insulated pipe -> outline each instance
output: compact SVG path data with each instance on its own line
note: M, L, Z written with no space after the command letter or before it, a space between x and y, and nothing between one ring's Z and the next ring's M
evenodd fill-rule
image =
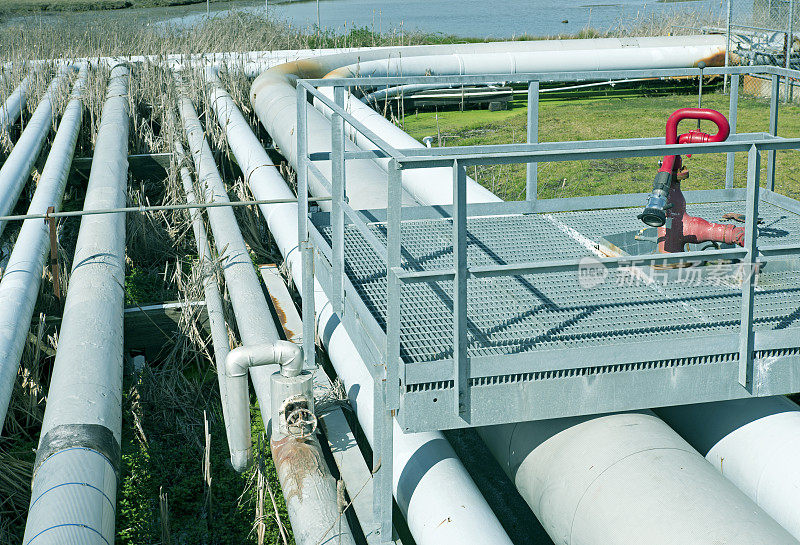
M452 203L452 169L445 167L420 169L410 169L403 172L403 187L415 200L428 206ZM372 130L389 144L397 149L424 148L422 144L350 93L345 93L345 109L356 119ZM502 200L468 176L466 185L467 202L476 203L497 202ZM349 136L362 149L371 149L375 146L371 141L347 123L345 126ZM315 97L314 106L329 119L333 111ZM378 158L373 160L386 170L389 163L389 158ZM333 98L333 88L321 86L320 91L328 97ZM431 182L438 179L438 183Z
M284 448L273 449L273 457L282 486L296 542L300 545L355 545L350 529L338 506L336 482L329 472L316 437L312 436ZM245 345L233 358L238 363L259 360L250 353L251 347L275 346L279 336L232 210L226 207L207 208L215 243L218 249L223 249L223 271L237 319L240 334ZM179 107L206 202L229 200L193 105L189 99L181 97ZM276 364L248 367L254 385L265 428L270 435L270 375L277 370ZM230 387L229 396L241 405L232 407L233 418L247 418L249 428L249 398L246 381L239 381L245 383L244 400ZM280 353L271 352L279 361L284 361L282 354L292 353L288 350ZM250 448L249 430L245 445ZM246 438L241 438L242 449Z
M32 75L28 74L0 108L0 133L8 131L19 117L25 104Z
M665 425L649 413L629 413L592 419L588 417L479 428L479 433L557 545L587 543L619 544L652 543L709 543L704 538L709 532L723 543L792 543L764 514L724 482L709 474L701 458ZM432 172L423 180L415 180L404 173L403 183L416 199L428 204L452 204L451 169L425 169ZM354 116L391 145L406 148L423 146L380 115L367 113L367 106L354 98L347 105ZM747 516L747 530L735 527L743 509ZM695 511L690 498L700 501L704 508ZM676 467L681 468L678 479L669 478ZM648 493L648 486L656 483L657 494ZM468 180L468 201L473 203L469 188L476 182ZM625 512L625 522L614 518ZM711 506L705 496L714 498ZM617 528L629 529L626 535ZM708 518L713 511L715 519Z
M30 175L31 170L51 129L54 117L54 100L68 76L69 69L61 67L55 76L17 142L0 169L0 216L8 215L13 208L24 186ZM7 223L0 220L0 238Z
M457 53L414 57L399 57L354 63L340 67L330 72L329 77L339 78L362 77L388 77L414 75L508 74L547 72L562 72L576 70L625 70L646 67L654 69L682 66L694 66L698 60L710 57L716 59L715 64L720 64L724 59L724 46L702 46L680 45L671 46L644 47L558 51L523 51L499 52L480 54L461 54Z
M220 252L220 262L235 314L242 342L246 345L271 344L278 340L278 335L239 227L232 209L227 207L207 208L208 216L216 246ZM186 97L179 99L179 108L198 179L198 187L204 202L229 202L229 198L204 132L191 101ZM250 404L248 385L246 381L227 381L227 392L230 405L231 430L237 430L229 446L234 455L232 459L233 467L240 472L245 470L251 461ZM269 376L279 368L274 365L250 368L250 373L262 411L265 427L268 430L270 401L269 390Z
M120 456L123 358L123 317L125 270L125 214L102 214L82 217L81 222L41 433L33 470L32 495L23 543L39 545L107 545L114 542L115 507ZM128 68L119 64L113 68L100 123L84 205L84 209L111 209L125 206L127 193L129 117Z
M394 471L393 482L395 498L417 543L424 545L483 543L495 545L511 545L510 540L450 445L440 432L405 434L395 421L393 435ZM247 182L257 199L292 199L294 195L278 171L227 92L213 83L209 91L214 111ZM326 295L315 281L315 300L319 338L326 348L332 364L346 387L368 441L373 443L372 378L354 345L332 311ZM260 205L260 209L297 285L302 280L302 260L298 250L297 205L293 203Z
M293 342L282 340L278 340L273 343L259 345L243 346L230 351L226 359L227 376L234 378L246 377L248 369L252 367L267 365L280 365L280 374L286 377L294 377L299 376L303 368L303 355L302 348Z
M775 396L662 408L654 410L659 416L711 462L712 466L752 499L796 538L800 539L800 421L800 407L785 397Z
M798 543L792 536L718 473L697 452L650 411L593 417L570 418L478 428L493 454L520 491L556 545L602 544L607 545L711 545L786 545Z
M366 181L385 175L377 165L371 161L348 161L346 165L345 175L347 195L359 195L364 208L386 208L388 193L385 184L381 187ZM331 150L331 124L317 111L308 104L308 129L307 134L309 154L317 152L327 152ZM296 138L282 139L278 143L282 153L292 165L297 165ZM310 173L308 179L310 191L317 196L328 195L329 191L317 178L314 174ZM315 161L314 163L328 180L332 180L332 161ZM281 87L282 99L296 104L295 89L290 85ZM218 85L219 81L214 70L207 71L209 81ZM412 198L403 191L403 205L416 204ZM330 211L331 203L325 201L318 203L321 209ZM351 142L345 140L345 150L354 151L357 147ZM296 109L290 114L296 118Z
M214 270L215 265L209 245L207 233L199 209L195 209L190 212L199 261L203 270L203 286L210 331L214 350L214 357L217 373L223 417L232 465L238 454L234 447L235 437L246 437L250 433L249 420L233 418L228 391L230 381L226 374L225 362L230 349L228 330L224 314L222 300ZM188 205L197 203L191 175L188 168L184 163L186 159L185 151L180 138L177 138L174 144L177 162L181 165L180 170L181 181Z
M24 221L5 271L0 280L0 434L11 398L20 360L25 344L41 282L46 253L49 248L49 236L48 221L31 219ZM28 210L27 214L44 214L51 205L59 211L69 172L82 119L82 95L87 76L87 70L85 66L80 71L72 93L72 97L66 108Z

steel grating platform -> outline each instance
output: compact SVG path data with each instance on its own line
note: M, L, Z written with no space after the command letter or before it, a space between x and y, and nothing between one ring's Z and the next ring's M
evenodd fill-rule
M594 283L580 279L578 270L468 279L468 354L472 363L471 388L580 378L584 382L610 372L662 370L705 364L724 364L734 370L738 364L737 344L741 307L741 279L736 277L736 267L722 263L669 270L640 266L604 270ZM506 264L595 257L605 255L606 236L642 230L634 209L606 209L588 211L473 217L468 219L468 266ZM401 290L401 356L406 365L405 394L422 394L438 404L452 387L451 365L435 365L452 360L453 331L452 279L404 285ZM784 349L755 354L757 359L798 356L800 344L800 260L784 259L763 267L755 290L754 323L755 332L781 332ZM345 238L346 273L358 297L384 331L387 318L387 285L385 263L353 225L347 226ZM449 218L402 221L402 268L410 272L452 268L452 223ZM800 244L800 215L764 201L760 207L760 246ZM744 213L744 201L688 205L688 213L719 222L725 212ZM759 393L785 393L800 388L798 381L773 380L758 382ZM596 411L640 408L634 404L619 404L612 394L596 406ZM587 407L576 400L571 409L548 412L540 417L586 414ZM386 223L371 223L370 230L386 244ZM708 400L735 397L732 391L720 392L709 384ZM430 415L428 426L449 427L453 424ZM319 225L324 241L331 245L331 228ZM666 395L663 404L680 403L683 398ZM690 388L686 399L698 400L696 388ZM707 349L696 352L680 349L693 346Z

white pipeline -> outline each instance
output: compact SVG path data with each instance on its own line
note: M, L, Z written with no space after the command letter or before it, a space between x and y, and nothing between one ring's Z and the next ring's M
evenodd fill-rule
M26 102L27 95L31 81L32 75L28 74L0 108L0 133L4 132L9 130L19 117Z
M239 455L235 447L236 437L245 437L249 435L249 421L233 418L231 413L225 362L230 349L228 330L224 314L222 301L215 270L216 265L211 252L205 227L202 220L200 209L192 209L190 213L196 246L203 277L203 287L216 368L227 441L232 466ZM188 167L184 164L187 159L181 139L176 139L174 146L177 161L180 166L180 177L187 203L196 205L197 199Z
M14 386L20 360L25 344L41 282L46 253L49 248L49 236L48 221L31 219L24 221L5 271L0 281L0 434L2 429ZM44 214L50 206L59 211L70 168L81 123L83 106L81 97L88 73L85 67L80 72L73 91L72 98L66 108L28 210L28 214Z
M714 403L690 405L659 409L655 412L702 454L713 466L753 500L796 538L800 539L800 428L800 406L782 396L736 400Z
M473 543L484 543L494 545L510 545L510 540L446 439L440 432L406 434L394 423L394 473L393 478L395 498L417 543L421 545L439 545ZM210 94L215 113L247 182L257 199L273 199L294 198L293 194L230 97L223 89L212 84ZM369 442L373 441L372 378L354 345L332 311L326 295L315 282L318 333L340 378L343 382ZM302 280L302 261L298 251L297 204L260 205L260 209L297 285Z
M107 545L115 541L115 513L122 421L123 317L125 270L125 215L105 214L82 217L56 355L33 473L31 501L23 543L38 545ZM116 208L125 205L127 195L129 118L128 69L124 65L113 68L100 123L84 205L85 209Z
M55 99L68 77L69 69L61 68L46 91L44 96L28 122L22 134L0 169L0 216L8 215L13 208L24 186L30 175L31 170L53 125ZM7 222L0 221L0 238Z

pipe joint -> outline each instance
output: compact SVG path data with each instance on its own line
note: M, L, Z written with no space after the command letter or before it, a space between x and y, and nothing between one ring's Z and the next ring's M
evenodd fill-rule
M229 352L226 358L226 371L229 377L244 377L250 367L280 364L280 374L286 377L295 377L301 373L304 361L302 348L294 343L283 340L278 340L273 343L239 347Z

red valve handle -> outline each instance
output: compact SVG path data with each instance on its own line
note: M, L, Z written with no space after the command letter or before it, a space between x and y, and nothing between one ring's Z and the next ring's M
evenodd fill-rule
M730 126L725 116L716 110L696 108L681 108L670 115L666 125L666 144L720 142L726 140L730 133ZM699 131L693 130L678 137L677 129L679 122L686 119L708 120L717 125L718 130L716 134L712 135ZM660 171L669 173L680 168L680 161L679 156L672 155L664 157Z

